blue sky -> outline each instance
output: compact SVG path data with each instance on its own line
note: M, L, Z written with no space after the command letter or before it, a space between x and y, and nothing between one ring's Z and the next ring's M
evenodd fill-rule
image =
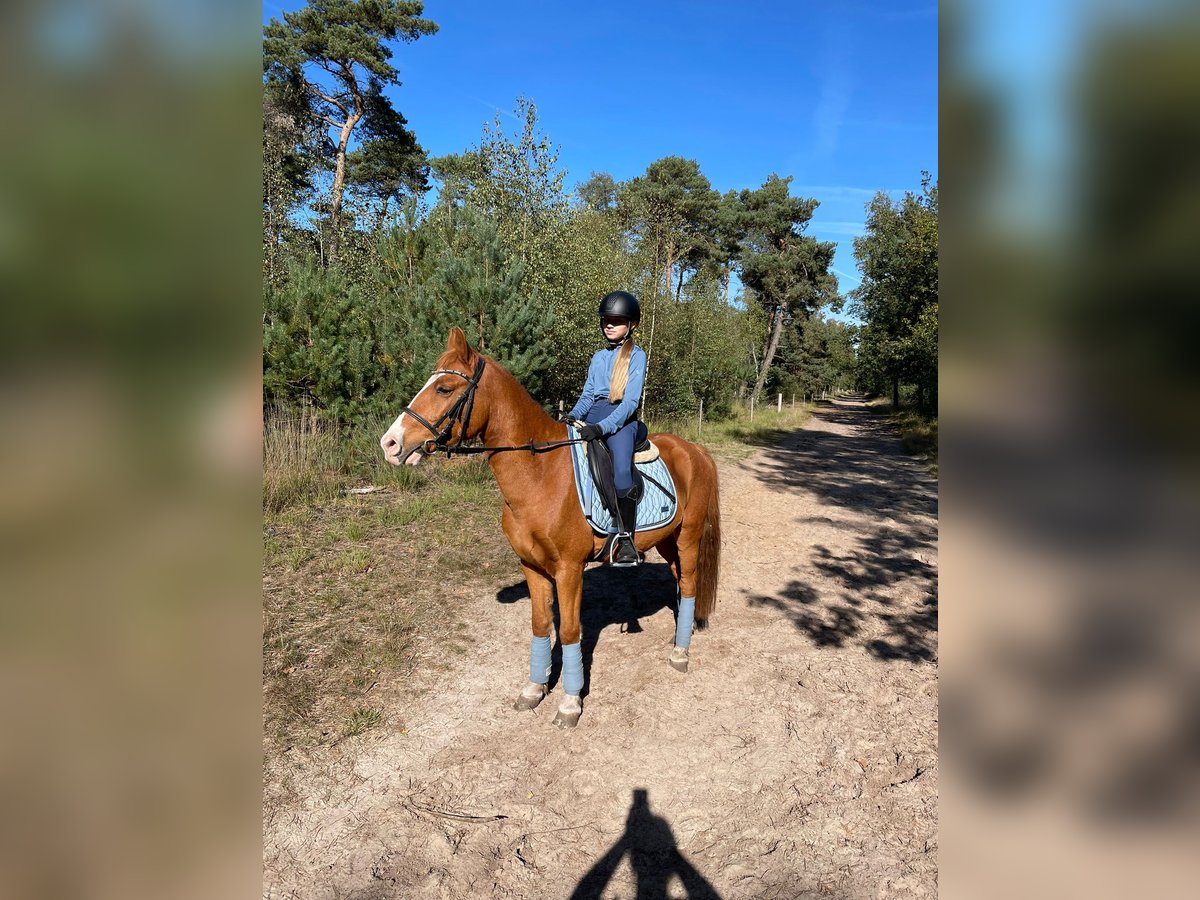
M656 159L672 154L694 159L718 191L757 187L773 172L794 177L792 192L821 201L808 233L838 243L835 265L843 292L859 284L851 243L862 231L865 205L878 189L897 197L907 190L919 191L922 169L937 175L937 6L922 2L828 3L746 0L739 2L571 2L567 0L516 0L507 4L477 0L428 0L424 15L441 26L439 34L396 47L393 60L403 84L389 93L430 155L460 152L478 142L484 122L511 112L519 95L536 103L542 129L559 146L568 186L587 179L592 171L607 171L620 181L634 178ZM263 0L264 20L303 6L302 0Z

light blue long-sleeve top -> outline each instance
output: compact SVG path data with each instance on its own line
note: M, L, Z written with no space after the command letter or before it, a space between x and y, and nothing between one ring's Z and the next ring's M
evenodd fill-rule
M618 347L604 347L597 351L591 359L585 384L579 399L568 415L573 419L583 419L597 400L607 400L612 370L619 351ZM629 374L623 398L612 413L599 422L602 433L607 436L616 432L632 418L640 401L646 367L646 355L640 347L634 344L629 361Z

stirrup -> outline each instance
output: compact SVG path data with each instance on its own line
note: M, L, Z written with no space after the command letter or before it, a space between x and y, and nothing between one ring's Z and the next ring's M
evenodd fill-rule
M636 566L641 562L641 558L634 543L632 534L628 533L618 533L613 539L610 544L608 558L609 564L614 567L629 567ZM622 540L628 541L628 545L633 551L633 560L619 560L618 555Z

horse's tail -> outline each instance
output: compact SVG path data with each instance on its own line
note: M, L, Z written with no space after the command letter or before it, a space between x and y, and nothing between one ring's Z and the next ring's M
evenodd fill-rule
M705 628L716 606L721 547L721 531L717 467L705 450L704 456L709 479L707 504L699 543L696 573L696 600L695 621L698 628Z

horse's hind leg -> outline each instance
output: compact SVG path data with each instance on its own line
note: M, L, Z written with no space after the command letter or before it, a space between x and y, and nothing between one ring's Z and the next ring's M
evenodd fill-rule
M677 536L674 534L660 542L655 548L667 563L673 577L678 584L680 576L680 563L677 542Z
M668 662L678 671L686 672L688 667L688 656L687 645L690 641L691 625L694 614L694 598L688 606L682 603L683 592L682 583L682 565L678 539L680 535L676 534L657 545L657 550L667 562L671 572L677 582L678 594L676 632L673 650ZM688 637L682 647L679 645L681 628L686 630Z
M514 702L514 710L531 710L538 706L548 691L547 685L551 666L551 638L552 618L551 605L553 586L549 578L536 569L522 564L529 589L531 601L532 636L531 641L529 680Z
M699 555L700 535L704 524L702 519L698 522L685 521L676 542L678 564L673 567L679 584L679 595L674 646L667 662L677 671L687 673L689 664L689 650L695 612L697 583L696 577Z

